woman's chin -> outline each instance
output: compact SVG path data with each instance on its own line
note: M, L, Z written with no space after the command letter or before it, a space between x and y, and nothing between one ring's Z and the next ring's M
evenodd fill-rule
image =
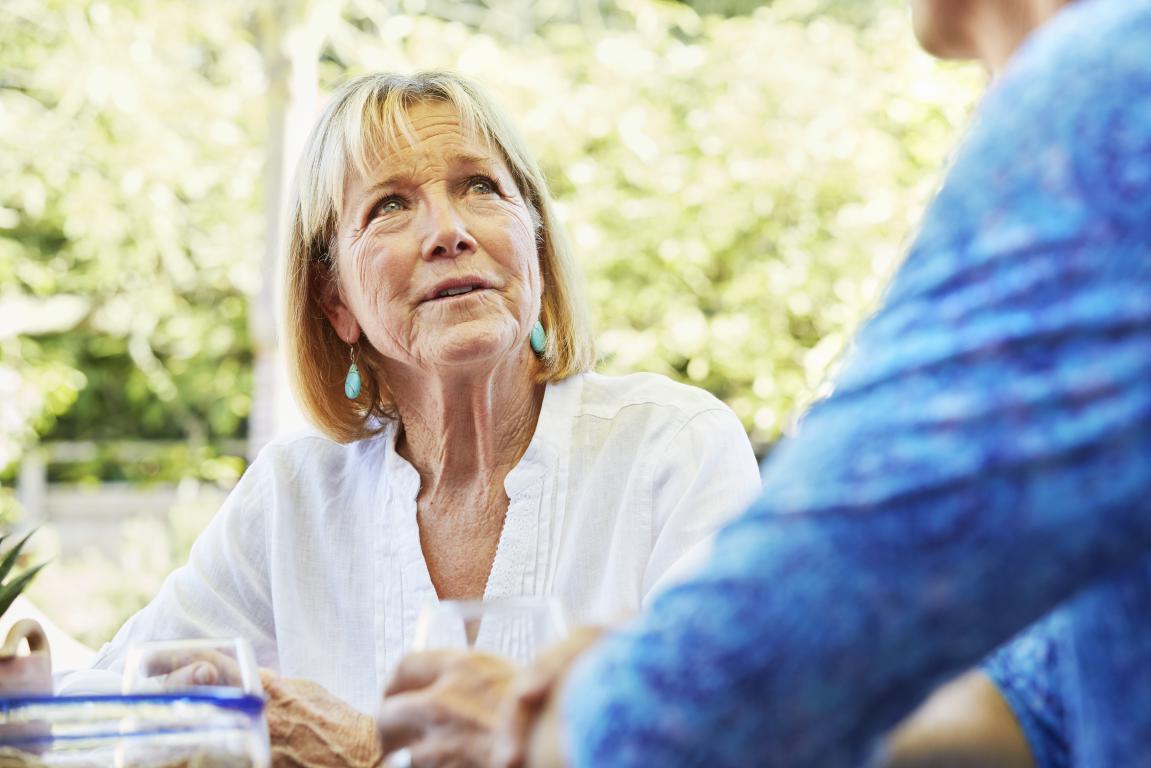
M519 350L515 349L514 334L502 333L490 328L458 328L440 338L424 359L432 363L432 367L453 368L479 367L485 370L491 370L519 355Z

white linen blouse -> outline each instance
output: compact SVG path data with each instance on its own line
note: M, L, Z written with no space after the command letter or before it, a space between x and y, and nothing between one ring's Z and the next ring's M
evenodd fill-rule
M394 450L398 426L390 422L379 436L345 445L314 433L276 441L264 448L194 545L188 563L172 572L153 601L129 620L99 654L95 668L117 670L129 645L138 640L243 636L252 643L259 663L285 675L313 679L364 712L374 711L390 670L409 648L420 606L437 598L421 548L417 518L418 472ZM731 410L708 393L650 373L613 377L588 373L548 385L534 436L525 454L504 481L509 505L484 596L555 595L576 623L609 620L637 610L659 589L685 576L705 559L714 531L759 491L759 476L748 438Z

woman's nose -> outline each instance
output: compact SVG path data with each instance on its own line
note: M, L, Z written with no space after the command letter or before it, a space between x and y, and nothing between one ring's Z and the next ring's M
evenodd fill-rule
M429 201L426 207L423 226L423 239L421 247L421 254L425 259L454 258L476 250L476 243L460 213L449 200Z

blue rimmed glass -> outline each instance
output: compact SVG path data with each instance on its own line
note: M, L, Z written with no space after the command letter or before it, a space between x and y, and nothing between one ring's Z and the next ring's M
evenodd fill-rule
M175 766L204 765L216 768L268 768L272 763L262 697L232 689L202 689L196 693L0 698L0 764L57 767L171 768Z

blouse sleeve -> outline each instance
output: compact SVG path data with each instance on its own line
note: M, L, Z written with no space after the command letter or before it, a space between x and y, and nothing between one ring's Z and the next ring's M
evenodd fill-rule
M982 665L982 670L995 684L1013 712L1026 737L1038 768L1070 768L1071 764L1066 734L1066 716L1065 699L1059 667L1060 641L1058 634L1061 615L1057 614L1029 628L990 656Z
M681 581L703 565L712 549L715 531L735 517L760 491L759 472L747 434L735 414L717 401L717 407L701 411L686 421L668 442L666 448L654 461L652 489L653 499L653 547L643 579L644 604L672 583Z
M574 668L564 699L569 757L576 766L784 766L798 768L861 764L878 738L946 679L971 665L1087 585L1151 552L1151 285L1151 98L1151 8L1145 3L1073 3L1030 43L991 92L880 312L861 332L832 396L811 410L795 439L778 445L765 469L764 494L720 534L707 566L691 580L662 593L643 617L599 645Z
M194 544L187 563L170 574L153 600L130 619L101 650L94 664L97 669L119 669L128 646L135 642L187 638L243 637L251 642L260 666L278 668L268 581L268 552L266 534L265 505L275 496L268 491L270 467L265 451L249 468Z

